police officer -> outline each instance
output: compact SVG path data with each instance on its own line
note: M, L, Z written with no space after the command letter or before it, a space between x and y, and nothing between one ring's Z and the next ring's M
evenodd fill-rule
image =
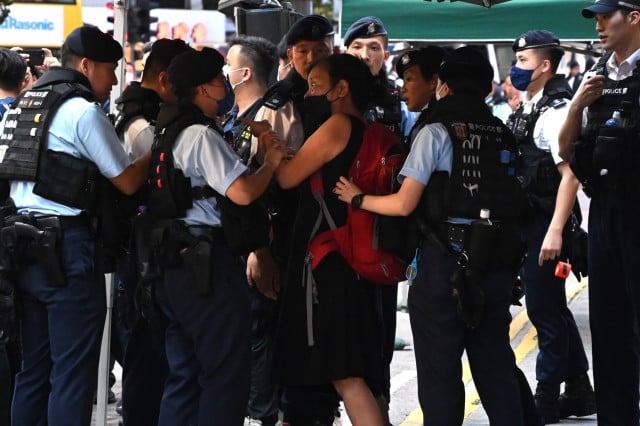
M121 95L116 101L117 114L115 122L116 130L122 139L127 153L134 159L139 157L150 151L153 140L154 126L161 104L174 101L175 97L168 80L167 68L172 58L188 49L188 45L182 40L161 39L154 42L148 55L140 82L131 82Z
M637 424L640 419L638 397L640 361L636 349L639 343L637 330L640 325L640 296L637 290L640 285L636 267L640 254L639 192L637 188L640 154L637 147L640 82L638 63L640 59L640 0L602 0L583 9L581 14L586 18L595 18L595 27L606 53L586 76L574 97L559 137L562 157L571 164L571 168L591 196L589 216L589 309L592 339L594 381L599 424L626 425ZM611 117L619 110L620 119Z
M415 142L421 129L426 125L430 106L432 101L435 103L435 96L438 80L439 65L443 58L444 52L440 47L434 46L430 46L423 48L407 52L400 56L397 66L398 73L403 79L402 93L407 105L408 110L420 113L409 133L408 146L410 147Z
M291 70L284 79L278 82L265 94L264 105L256 115L256 121L266 120L287 146L293 149L298 149L309 135L329 116L330 112L326 105L303 106L304 96L307 90L307 66L316 59L330 55L333 49L333 38L334 30L332 25L325 17L318 15L307 15L294 23L286 34L287 53L291 66Z
M416 209L423 194L426 211L418 211L430 228L424 230L426 239L420 248L417 274L409 294L409 306L416 353L419 400L429 425L461 425L464 417L464 388L461 382L461 355L466 350L477 388L492 425L524 425L524 419L514 355L509 343L510 304L514 273L511 260L518 237L515 223L520 190L515 174L510 172L511 153L515 153L515 141L506 127L493 115L483 100L491 88L493 72L488 60L471 47L462 47L451 53L440 66L436 103L426 125L421 129L422 143L414 143L400 175L403 183L398 193L386 196L364 194L343 176L334 188L340 199L356 207L387 215L408 215ZM480 216L491 216L491 220L473 221ZM473 164L464 160L473 155ZM499 163L501 150L505 163ZM452 280L456 289L452 295Z
M249 391L250 361L250 310L246 279L240 257L230 252L228 236L234 229L224 229L220 209L224 195L237 204L248 205L264 192L285 153L276 147L266 152L262 166L252 174L222 137L215 121L219 116L229 111L233 104L233 92L222 71L224 59L215 49L205 48L201 51L190 50L175 57L168 68L169 80L178 99L177 103L163 106L157 120L152 165L153 175L149 201L149 212L162 215L161 207L188 193L188 202L174 220L169 220L162 233L164 277L156 289L157 302L170 321L165 338L169 372L160 409L159 425L209 424L213 421L225 425L243 425ZM176 194L171 187L179 181L189 186ZM171 183L164 171L172 176Z
M138 282L135 260L122 256L119 263L120 291L125 292L118 300L118 308L120 317L125 319L130 330L124 353L122 380L122 412L124 425L157 425L160 402L168 369L164 347L164 335L166 331L166 320L159 314L142 316L140 309L136 309L135 295ZM183 40L160 39L153 44L145 64L141 82L132 82L116 101L118 113L115 124L116 130L124 144L125 150L133 160L150 151L153 142L156 119L162 103L175 101L175 96L169 82L167 70L171 60L178 54L190 49ZM126 204L131 204L134 209L139 205L143 205L147 203L139 194L126 200ZM133 219L129 216L121 226L131 229ZM136 253L135 244L127 252ZM138 214L137 209L130 213ZM129 241L133 241L129 235Z
M572 213L579 184L568 164L559 157L557 135L566 117L572 92L563 75L555 73L564 53L555 34L545 30L531 30L518 37L512 45L517 61L510 73L511 81L518 90L525 91L525 100L510 119L509 124L520 145L524 189L529 203L522 235L527 243L527 256L523 268L528 315L538 332L538 352L536 368L537 385L535 399L537 408L547 424L556 422L571 415L589 415L595 413L595 402L588 374L588 362L576 323L566 303L565 279L555 276L556 258L574 260L569 251L571 227L580 225ZM561 382L565 382L565 394L559 399Z
M101 175L126 195L135 192L148 177L149 154L132 164L123 149L109 120L98 105L108 99L111 88L116 82L115 69L122 56L122 47L108 35L91 26L83 26L72 31L63 44L61 56L62 68L53 68L43 75L34 87L21 95L7 115L1 138L7 154L0 168L0 174L11 181L11 195L19 215L12 218L16 224L3 228L4 242L20 262L17 285L22 304L21 316L23 352L23 368L17 376L12 411L13 425L86 425L90 423L92 401L97 379L98 355L106 311L104 276L97 266L96 245L86 212L96 208L92 197ZM9 154L26 143L42 146L17 159ZM22 254L18 248L24 244L29 248Z
M247 257L246 275L251 287L249 288L252 318L251 331L251 385L247 410L248 422L259 422L264 426L274 426L278 420L278 392L272 377L273 349L273 337L276 318L276 294L280 285L280 273L269 247L265 246L256 250ZM263 104L263 97L267 90L269 77L276 64L276 46L265 38L250 36L239 36L230 41L223 71L227 75L234 92L236 104L227 115L223 127L225 137L246 165L250 165L257 151L257 147L252 145L251 127L239 119L253 119L257 111ZM267 215L266 201L262 199L257 202L265 207L263 214Z
M365 117L368 121L380 122L386 125L395 133L398 138L403 139L404 136L400 126L401 119L400 96L399 90L389 80L384 65L390 54L388 50L388 35L382 21L373 15L356 20L345 32L344 43L347 53L360 58L366 63L375 79L375 83L372 102L368 107Z

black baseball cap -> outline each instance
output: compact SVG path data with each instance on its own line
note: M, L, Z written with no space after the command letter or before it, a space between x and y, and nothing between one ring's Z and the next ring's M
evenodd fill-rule
M581 14L586 18L593 18L597 14L607 14L612 13L619 9L631 11L640 11L640 0L597 0L594 4L583 9Z
M512 45L512 50L516 52L529 49L534 49L548 47L556 47L560 45L558 37L552 32L545 30L531 30L519 36Z
M347 30L344 37L344 46L349 47L353 40L360 38L369 38L377 36L387 36L387 32L381 20L374 16L367 16L359 19L352 24Z
M441 81L446 83L455 91L457 86L461 84L470 84L477 88L477 93L487 94L491 91L494 73L493 69L488 59L475 48L469 46L465 46L454 50L445 58L440 67L439 78Z
M224 64L224 58L218 51L212 48L206 47L200 51L193 49L189 49L179 54L173 58L168 68L169 80L173 87L177 89L185 89L192 88L211 81L221 72Z
M98 27L90 25L84 25L73 30L67 37L63 45L70 51L79 56L87 58L97 62L111 63L119 61L123 56L123 50L121 45L109 35L101 31Z

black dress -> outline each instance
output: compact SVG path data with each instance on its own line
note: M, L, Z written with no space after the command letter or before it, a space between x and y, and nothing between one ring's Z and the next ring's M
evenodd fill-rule
M291 247L281 298L281 311L276 350L276 372L279 384L289 386L329 384L335 380L351 377L364 377L369 384L379 383L382 375L382 354L378 291L375 285L359 278L340 255L334 252L325 257L313 272L316 285L316 302L312 306L314 346L308 344L306 290L303 274L308 244L320 207L311 192L309 178L299 186L299 205L293 227ZM326 204L337 226L346 223L347 205L331 192L340 176L348 176L348 171L362 142L364 123L355 117L351 117L352 130L348 144L342 152L322 168L322 173ZM327 223L323 220L318 233L328 229Z

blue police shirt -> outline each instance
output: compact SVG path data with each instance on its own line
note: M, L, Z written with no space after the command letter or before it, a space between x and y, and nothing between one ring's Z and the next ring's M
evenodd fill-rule
M56 113L51 123L47 138L48 148L52 150L67 153L76 157L86 159L95 163L102 175L109 179L119 176L131 163L120 142L113 126L98 104L90 102L80 97L75 97L64 102ZM81 210L60 204L33 194L34 182L14 181L11 185L11 196L20 213L28 213L62 215L80 215Z
M434 171L446 171L451 175L453 156L453 148L450 137L445 125L441 123L435 123L424 126L416 135L412 143L411 148L403 167L398 175L398 180L401 184L405 177L409 177L427 186L431 175Z
M174 161L175 167L181 169L186 177L190 177L192 186L201 186L208 185L220 194L225 195L230 185L239 177L247 173L248 169L233 150L224 140L217 131L205 125L196 124L188 127L179 134L173 148ZM221 226L220 213L214 196L203 200L194 200L192 208L188 210L184 220L187 225Z

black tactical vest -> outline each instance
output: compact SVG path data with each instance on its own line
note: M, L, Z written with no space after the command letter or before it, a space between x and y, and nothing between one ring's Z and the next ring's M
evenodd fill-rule
M520 174L524 191L539 197L552 197L554 201L561 178L551 152L537 148L533 136L535 126L539 117L547 110L551 108L559 108L566 105L566 99L571 99L572 92L563 75L556 75L549 80L543 90L543 95L530 112L525 113L523 104L510 116L507 125L515 135L520 152Z
M608 79L605 63L610 54L600 60L596 66L597 72L605 76L601 97L587 108L587 125L582 138L574 143L571 161L571 167L577 177L582 181L589 193L624 188L634 188L638 177L638 164L640 160L640 148L638 142L640 138L640 67L636 66L631 76L619 81ZM621 112L621 121L617 127L611 127L606 124L616 110Z
M181 218L185 216L187 211L192 207L192 200L199 198L208 198L216 195L215 191L208 186L200 187L192 187L190 178L186 177L182 171L175 167L173 159L173 147L178 136L183 130L192 125L197 124L209 125L217 129L215 123L203 114L201 110L190 102L179 102L164 105L158 114L150 164L148 205L149 211L155 217L165 219Z
M61 152L47 150L48 129L60 106L66 101L74 97L82 97L90 101L94 101L94 95L90 89L91 85L85 76L74 70L62 68L55 68L44 74L32 88L22 93L14 102L7 115L5 124L0 135L0 179L27 181L35 181L33 192L37 195L71 207L90 210L95 206L97 189L100 175L96 166L92 162Z
M248 165L249 159L251 152L252 134L250 125L241 122L238 118L254 119L257 112L263 105L263 99L257 99L250 107L246 109L240 117L237 116L237 109L233 110L236 114L230 114L226 119L222 126L224 133L224 137L227 142L233 149L240 158L243 164Z
M118 135L122 140L127 126L135 117L142 117L148 122L155 126L156 119L159 112L162 100L154 90L144 88L137 82L132 82L129 86L116 101L116 107L118 111L114 125Z
M519 217L522 198L521 188L516 173L517 144L511 131L497 118L493 115L482 98L464 95L446 96L436 103L427 123L443 123L448 130L453 148L453 156L452 171L443 194L439 195L444 199L444 210L441 219L448 217L477 218L481 209L489 209L494 220L516 221ZM425 205L429 205L429 200L425 200Z

